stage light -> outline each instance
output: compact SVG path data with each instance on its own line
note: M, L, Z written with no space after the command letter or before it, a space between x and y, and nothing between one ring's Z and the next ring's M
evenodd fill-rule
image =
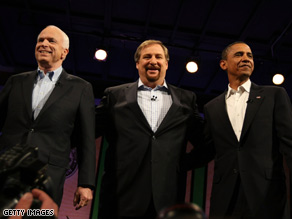
M107 52L103 49L97 49L95 53L95 58L100 61L105 61L107 57Z
M274 75L272 80L275 85L279 85L283 83L285 78L284 77L283 75L278 73L279 74L276 74Z
M189 73L194 73L198 71L198 64L194 61L190 61L186 64L186 68Z

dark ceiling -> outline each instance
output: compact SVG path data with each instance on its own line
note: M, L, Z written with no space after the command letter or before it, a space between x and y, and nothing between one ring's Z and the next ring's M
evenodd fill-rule
M292 0L248 0L244 1L228 0L8 0L0 0L0 85L4 84L9 75L37 68L34 56L34 49L37 36L44 27L51 24L58 26L68 34L70 39L70 52L63 66L68 72L79 76L91 82L94 88L96 98L100 98L105 87L137 80L138 76L133 57L135 50L140 43L147 39L157 39L163 41L170 51L170 61L166 79L170 83L197 93L200 105L224 91L228 84L226 74L219 67L220 53L225 46L233 41L242 40L249 44L254 53L255 61L255 70L251 78L255 83L270 85L273 74L279 71L286 75L286 80L281 86L285 87L292 99ZM195 74L188 74L185 69L185 64L189 57L195 57L199 59L199 71ZM108 50L109 56L106 62L99 62L93 58L95 50L103 45Z

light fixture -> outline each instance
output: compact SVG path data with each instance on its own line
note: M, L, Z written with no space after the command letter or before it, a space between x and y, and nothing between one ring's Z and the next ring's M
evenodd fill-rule
M278 73L274 75L272 80L275 85L279 85L283 83L285 79L283 75L279 73Z
M100 61L105 61L107 57L107 52L103 49L97 49L95 53L95 57L94 55L95 59L96 59Z
M198 71L198 66L197 62L193 61L189 61L186 65L186 70L190 73L194 73Z

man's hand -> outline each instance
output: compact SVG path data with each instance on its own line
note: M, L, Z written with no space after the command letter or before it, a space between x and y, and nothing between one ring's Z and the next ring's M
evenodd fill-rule
M58 205L53 201L49 195L43 191L39 189L33 189L32 191L24 194L19 201L15 207L15 209L23 209L26 211L31 207L33 200L33 198L40 200L42 203L40 209L53 209L54 211L54 215L57 219L58 213ZM21 216L12 216L8 218L11 219L20 219L23 217Z
M24 194L20 199L15 207L15 209L24 209L26 211L29 209L33 201L33 195L30 193L28 192ZM23 217L20 215L16 216L10 216L9 219L20 219Z
M89 201L91 201L93 197L92 190L89 188L77 187L76 191L75 191L73 203L76 208L74 209L78 210L82 207L86 206L87 205Z
M54 214L56 218L58 215L58 206L51 198L48 194L41 190L37 189L33 189L31 192L34 198L35 198L41 201L42 202L41 209L54 209Z

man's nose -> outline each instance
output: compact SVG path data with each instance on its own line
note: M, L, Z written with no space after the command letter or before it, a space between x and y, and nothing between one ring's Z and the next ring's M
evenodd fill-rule
M249 61L253 58L251 57L247 54L244 54L242 57L244 62L245 61Z
M157 59L155 57L151 57L150 62L150 64L155 65L157 63Z
M45 39L45 41L44 39L41 43L42 46L48 46L49 42L49 41Z

